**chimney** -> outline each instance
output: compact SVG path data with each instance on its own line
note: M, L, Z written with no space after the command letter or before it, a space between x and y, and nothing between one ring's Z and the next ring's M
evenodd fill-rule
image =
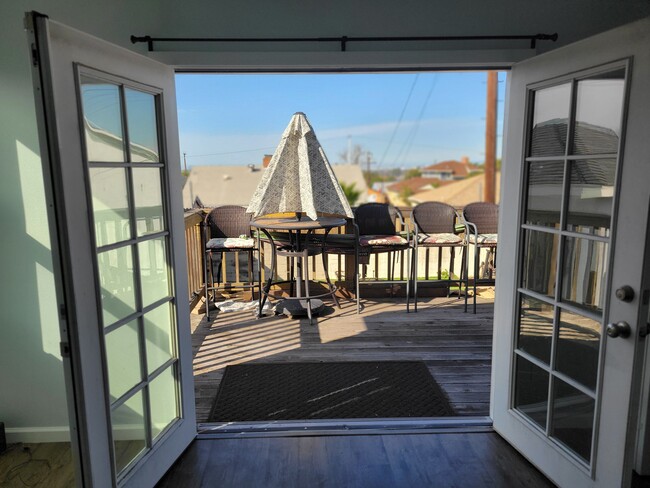
M470 163L469 158L468 156L464 156L461 158L461 162L465 165L469 165Z
M268 167L272 157L272 155L268 155L268 154L263 156L263 160L262 165L263 163L263 168L267 168Z

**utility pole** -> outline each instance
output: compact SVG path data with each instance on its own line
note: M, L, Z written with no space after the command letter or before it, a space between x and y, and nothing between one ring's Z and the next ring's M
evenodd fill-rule
M497 114L497 93L498 73L495 71L487 71L487 97L485 147L485 162L484 167L485 183L484 202L495 203L496 184L495 180L496 160L496 136Z
M372 154L369 150L366 153L366 165L367 169L366 174L366 178L368 186L370 187L371 177L371 165L375 163L372 160Z
M186 158L186 154L184 151L183 156L184 168L184 172L187 173L187 165Z

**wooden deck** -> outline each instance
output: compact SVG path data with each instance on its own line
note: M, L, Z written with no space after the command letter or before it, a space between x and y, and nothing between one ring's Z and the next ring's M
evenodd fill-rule
M297 320L279 316L267 317L257 320L251 311L213 314L210 322L205 321L204 315L192 315L192 332L197 418L199 422L206 422L225 368L232 364L258 362L424 360L434 377L445 391L458 415L489 415L489 407L493 310L493 299L479 297L477 315L463 312L462 301L455 298L437 298L421 300L418 313L406 313L404 299L363 300L364 310L357 316L354 302L342 300L342 310L330 308L330 314L316 318L311 327L306 319Z

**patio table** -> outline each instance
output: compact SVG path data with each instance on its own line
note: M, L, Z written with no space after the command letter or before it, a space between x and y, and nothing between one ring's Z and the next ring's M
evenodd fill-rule
M270 274L262 289L258 314L258 318L268 297L273 297L270 293L271 286L283 283L291 283L290 296L284 300L294 301L300 306L302 301L306 302L306 313L312 325L312 303L326 296L332 296L337 306L340 306L335 295L337 288L329 278L325 247L327 236L332 229L346 224L346 219L335 217L320 217L313 219L304 216L300 219L296 218L262 218L251 221L250 225L258 230L258 245L262 233L270 243L272 249ZM303 266L309 255L315 256L322 253L324 270L328 288L327 292L312 296L309 291L309 273L308 266ZM277 261L277 256L284 256L291 259L292 268L295 261L297 272L295 278L295 296L293 273L290 280L273 280L276 271ZM275 231L283 231L287 233L287 240L279 240ZM305 272L304 287L306 291L302 294L302 279L303 267ZM320 229L325 232L317 233Z

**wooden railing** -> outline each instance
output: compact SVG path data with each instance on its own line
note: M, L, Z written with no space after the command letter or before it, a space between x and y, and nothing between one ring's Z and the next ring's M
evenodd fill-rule
M204 281L203 258L203 245L201 231L201 223L208 209L190 211L185 213L185 232L190 300L194 305L201 295ZM408 272L407 253L401 250L394 258L389 254L372 255L368 264L360 266L360 274L363 281L380 283L387 280L391 275L398 280L406 279ZM418 275L420 279L440 279L442 273L452 273L460 276L460 250L454 262L454 269L450 269L450 252L446 248L443 252L425 250L419 255ZM354 293L354 256L329 255L328 264L330 277L340 288ZM237 283L248 280L248 256L239 256L239 253L229 253L222 269L222 283ZM310 277L316 280L324 280L324 273L321 256L309 259ZM261 263L254 263L256 277L257 265L261 265L263 278L269 271L270 261L268 257L271 251L269 245L264 245ZM373 294L385 294L390 293L403 294L403 288L398 286L387 288L379 287ZM286 277L288 273L288 261L280 259L277 264L277 276ZM403 215L406 225L410 225L412 211L411 207L399 207ZM335 233L352 232L343 228L331 231ZM470 246L469 262L473 263L473 248ZM426 293L427 286L420 285L422 292ZM470 264L470 279L474 268Z
M185 234L187 265L188 278L189 298L191 306L195 305L199 298L204 284L203 254L202 229L201 224L205 215L202 210L199 209L186 212L184 216L185 226Z

